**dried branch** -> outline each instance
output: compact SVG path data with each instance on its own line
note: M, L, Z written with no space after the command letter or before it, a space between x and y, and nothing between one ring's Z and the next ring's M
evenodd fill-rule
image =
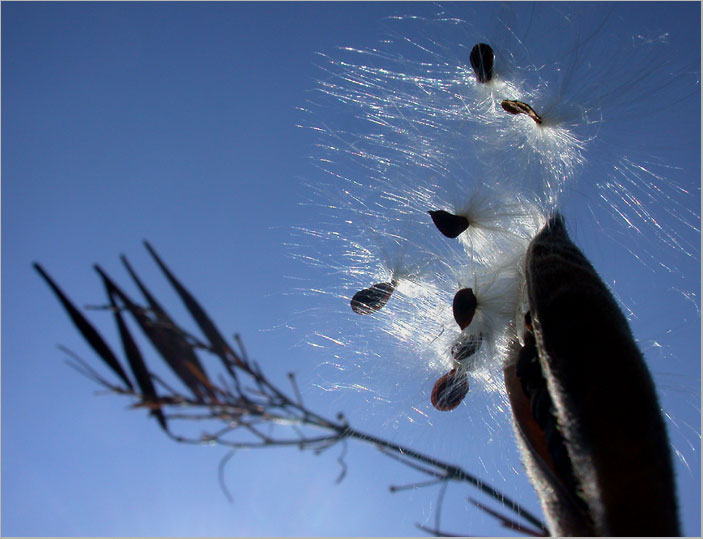
M237 449L295 446L318 454L338 444L342 446L338 460L341 470L336 482L342 481L348 471L345 460L348 439L353 439L374 445L382 453L432 479L413 484L417 487L441 484L436 515L435 530L419 527L434 534L440 528L441 506L449 481L467 483L500 503L515 515L545 534L547 530L541 521L520 505L482 480L459 467L352 428L341 413L334 420L323 417L306 407L293 374L289 374L292 396L273 383L255 361L250 360L238 334L234 338L239 354L226 342L203 308L171 272L146 241L146 247L206 337L207 343L190 334L171 319L142 282L123 256L122 261L148 303L147 307L137 305L97 266L107 291L110 310L114 315L132 374L140 387L137 392L116 357L98 334L38 264L33 265L55 293L81 333L103 360L127 386L113 385L78 358L81 372L110 393L130 396L137 401L134 407L145 408L155 415L167 435L177 442L191 444L215 443L231 449L219 464L220 483L227 498L232 498L223 481L224 468ZM174 388L148 369L136 342L121 316L128 312L190 394ZM186 422L214 422L220 424L197 436L174 432L174 422L180 425ZM218 357L227 372L209 377L197 353L206 353ZM476 504L480 509L494 515L487 507ZM158 385L163 394L157 394L154 384ZM411 487L391 487L396 491ZM261 427L269 427L265 434Z
M548 534L543 531L527 528L514 520L480 503L472 498L469 498L470 503L499 520L504 527L514 530L529 536L540 537L548 536Z

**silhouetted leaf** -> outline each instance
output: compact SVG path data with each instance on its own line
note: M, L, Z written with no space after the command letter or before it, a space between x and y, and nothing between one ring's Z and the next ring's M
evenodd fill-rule
M161 260L157 254L148 242L144 241L145 246L177 292L179 296L208 340L215 354L219 356L229 373L233 376L235 375L230 363L230 359L237 364L242 364L240 359L229 346L205 311L188 291L175 277Z
M208 389L203 386L186 365L188 354L193 354L192 347L182 339L174 338L174 333L166 331L147 316L142 308L135 304L97 265L95 268L110 285L112 293L116 295L129 311L144 333L179 379L191 390L197 399L201 399L205 393L210 393Z
M120 364L117 358L100 335L95 329L70 301L68 298L37 262L32 264L35 269L49 285L68 313L75 326L93 349L109 367L116 374L122 379L129 390L133 390L134 388L126 373Z
M121 259L130 275L137 285L149 305L149 307L156 317L159 324L163 330L171 334L173 340L179 342L179 349L181 349L185 360L188 364L193 364L199 372L199 378L207 378L204 367L183 334L179 331L178 326L157 301L138 277L136 273L131 267L126 257L122 254Z
M101 269L97 264L95 268L102 277L110 303L113 308L114 314L126 356L141 392L146 401L154 402L158 401L158 397L150 375L144 362L143 357L126 324L122 316L114 297L116 294L113 283ZM162 428L166 431L168 430L165 418L160 408L156 408L151 412L157 419Z

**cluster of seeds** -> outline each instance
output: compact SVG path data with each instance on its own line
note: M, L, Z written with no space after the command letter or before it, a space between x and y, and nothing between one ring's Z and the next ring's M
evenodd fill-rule
M434 384L430 399L433 406L440 411L454 410L462 401L468 392L469 387L468 372L472 366L471 359L481 346L485 336L479 331L467 331L473 320L480 303L472 287L464 287L457 291L454 297L452 307L454 319L462 332L452 345L450 350L454 366ZM390 282L377 283L354 294L351 300L351 307L354 312L361 315L371 314L383 308L398 285L398 279L394 277ZM471 215L454 214L442 209L428 212L434 224L441 234L450 239L458 238L474 225ZM479 43L474 46L470 54L470 63L477 81L482 84L489 83L493 78L494 55L493 49L485 43ZM534 120L538 125L542 124L542 119L528 104L515 100L503 100L500 104L505 111L511 114L525 114Z

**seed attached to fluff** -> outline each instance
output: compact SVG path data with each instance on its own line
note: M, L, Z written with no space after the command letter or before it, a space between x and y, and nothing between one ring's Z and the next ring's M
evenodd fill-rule
M451 347L451 353L454 360L461 363L476 353L482 344L482 336L471 335L467 337L463 336Z
M434 211L428 211L435 225L444 236L450 238L455 238L468 229L470 224L467 218L462 216L454 215L443 210L438 210Z
M538 124L542 124L543 122L542 118L537 114L531 106L523 102L516 100L505 100L501 102L502 108L507 112L514 115L521 114L526 114L531 118Z
M463 288L456 293L453 302L453 311L454 319L462 330L469 326L474 316L477 306L477 299L471 288Z
M434 385L431 395L431 402L434 407L441 411L449 411L455 409L462 401L468 392L469 386L468 376L464 370L453 369L441 377Z
M396 285L396 280L389 283L378 283L369 288L363 289L355 294L352 298L350 303L353 311L358 314L365 315L380 310L388 301Z
M483 43L479 43L472 48L470 55L470 62L473 70L479 83L486 83L491 80L493 71L494 57L493 49L488 45Z

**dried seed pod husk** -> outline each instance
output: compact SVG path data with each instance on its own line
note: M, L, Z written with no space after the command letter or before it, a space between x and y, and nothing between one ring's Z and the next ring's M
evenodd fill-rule
M523 102L516 100L505 100L501 102L502 108L507 112L514 115L521 114L526 114L531 118L538 124L542 124L543 120L534 110L531 106Z
M462 330L469 326L474 316L477 306L477 300L472 288L463 288L455 294L453 302L453 311L454 319Z
M378 283L369 288L363 289L355 294L352 298L350 304L353 311L358 314L365 315L379 310L385 306L396 286L396 281L388 283Z
M493 73L494 55L493 49L488 45L484 43L477 43L472 49L470 55L470 62L473 70L479 83L486 83L490 81Z
M455 215L443 210L432 210L427 213L429 213L435 225L444 236L450 238L455 238L468 229L470 224L467 218L463 216Z
M468 376L464 370L453 369L438 379L433 388L431 395L431 403L437 410L444 411L449 411L455 409L462 401L468 392L469 386Z

